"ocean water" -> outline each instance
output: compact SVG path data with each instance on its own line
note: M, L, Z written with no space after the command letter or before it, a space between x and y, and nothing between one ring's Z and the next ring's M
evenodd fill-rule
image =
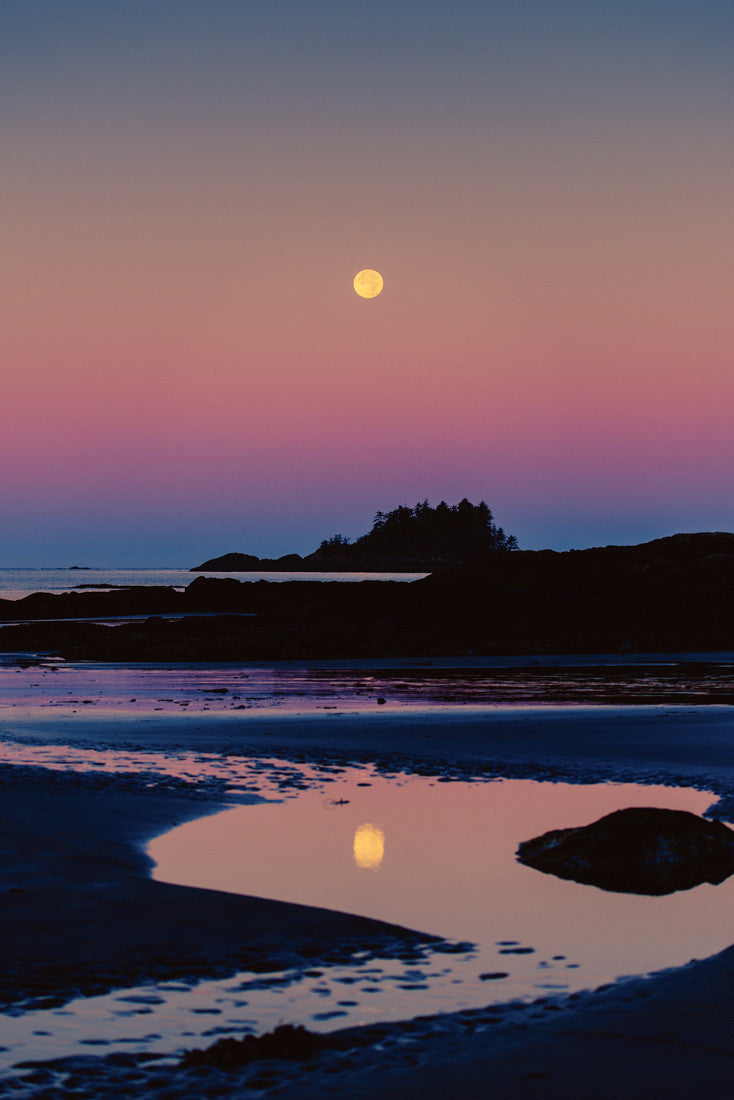
M227 577L245 581L265 580L278 582L291 581L346 581L381 580L410 581L424 577L425 573L308 572L304 571L284 572L192 572L186 568L152 569L97 569L80 567L42 569L0 568L0 599L18 599L35 592L65 592L90 589L109 589L132 586L168 586L183 589L198 576Z

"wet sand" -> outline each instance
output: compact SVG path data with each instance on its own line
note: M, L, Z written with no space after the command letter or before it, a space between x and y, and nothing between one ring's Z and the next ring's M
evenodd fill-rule
M0 709L0 733L5 737L92 748L116 747L163 751L187 750L267 755L272 757L382 761L386 764L422 765L447 773L487 772L543 778L685 783L734 792L734 708L726 706L630 706L619 707L551 706L494 708L438 707L394 710L376 707L372 714L335 710L324 713L217 712L135 713L32 708L21 710Z
M0 946L4 1004L26 1005L32 997L61 1001L77 992L125 986L144 977L196 976L331 957L366 945L397 950L420 937L375 922L332 912L152 882L142 844L172 825L217 808L220 800L170 784L64 774L10 766L2 769L3 877ZM73 1078L55 1079L59 1096L159 1096L165 1087L167 1096L250 1095L450 1096L458 1090L467 1095L689 1096L693 1090L722 1095L734 1072L731 1050L734 950L713 959L648 981L637 980L594 994L361 1031L352 1053L330 1052L306 1069L285 1063L235 1074L153 1068L141 1060L72 1059ZM370 759L386 766L409 765L447 775L476 771L577 779L634 779L645 782L684 782L714 790L730 805L734 799L734 720L728 707L495 709L479 714L444 711L310 716L206 714L113 716L4 711L0 717L2 736L79 745L251 752L292 759Z
M564 999L549 999L523 1009L480 1013L457 1020L426 1020L382 1040L383 1051L369 1058L364 1050L331 1065L326 1073L319 1067L292 1076L274 1095L312 1100L320 1096L378 1097L393 1100L406 1097L452 1098L456 1096L512 1098L594 1097L603 1100L658 1097L688 1099L695 1095L729 1096L734 1078L732 987L734 979L734 946L716 957L646 979L631 980L601 991Z
M187 820L218 810L221 804L173 785L138 779L50 772L40 769L7 766L0 769L0 874L4 887L0 899L0 1004L6 1007L58 1004L78 994L89 995L146 980L222 974L244 969L259 971L304 964L326 955L347 957L353 949L392 950L421 941L420 935L374 921L296 905L205 890L194 890L150 880L150 861L142 849L149 839Z

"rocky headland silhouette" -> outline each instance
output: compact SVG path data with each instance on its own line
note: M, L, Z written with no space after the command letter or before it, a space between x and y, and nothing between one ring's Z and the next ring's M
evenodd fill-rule
M469 563L450 567L413 582L240 581L232 578L197 577L183 592L164 587L140 587L104 592L38 593L15 601L0 600L0 651L57 653L63 657L108 660L231 660L311 659L345 657L422 657L482 655L718 651L734 650L734 533L680 534L637 545L563 551L492 550ZM95 621L122 617L133 619L118 624Z

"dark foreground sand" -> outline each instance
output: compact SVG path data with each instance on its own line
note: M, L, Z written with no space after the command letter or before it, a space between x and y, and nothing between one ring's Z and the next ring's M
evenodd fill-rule
M147 790L145 781L56 773L37 768L0 768L0 874L4 888L0 896L0 1005L20 1006L58 1004L78 994L90 995L151 978L211 976L241 970L276 970L322 958L347 957L352 949L396 950L428 938L375 921L302 906L156 882L147 877L150 863L141 848L149 839L186 820L220 809L222 804L165 790Z
M149 881L142 843L173 825L216 808L216 802L184 792L174 783L148 788L142 780L75 776L11 766L0 770L0 815L4 839L0 861L0 995L4 1004L58 1003L74 994L130 985L144 977L196 976L340 957L356 947L399 951L420 940L421 936L352 916ZM282 1062L235 1073L148 1067L144 1058L76 1058L65 1065L65 1077L45 1069L26 1095L180 1097L281 1095L414 1096L651 1096L729 1095L734 1079L732 990L734 986L734 948L717 957L646 981L637 980L591 994L356 1032L353 1051L329 1052L305 1068ZM253 718L207 715L100 720L36 714L0 716L1 733L64 743L170 748L197 747L307 757L396 761L449 773L470 770L583 779L637 778L643 781L685 781L717 791L729 806L734 798L734 721L729 707L586 710L582 708L457 714Z

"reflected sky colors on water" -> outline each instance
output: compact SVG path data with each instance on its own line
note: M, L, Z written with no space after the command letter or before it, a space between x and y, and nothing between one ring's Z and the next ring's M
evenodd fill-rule
M170 715L243 708L243 717L281 713L426 711L472 706L504 682L510 695L520 682L505 670L272 668L236 666L112 666L20 661L9 657L0 663L0 695L6 736L0 745L0 763L141 777L152 788L169 778L234 804L219 814L191 822L152 842L149 849L159 879L366 915L445 938L455 951L432 949L409 958L352 957L352 963L257 975L243 972L225 981L154 983L4 1019L0 1068L26 1057L129 1050L173 1051L207 1044L219 1035L266 1031L285 1021L322 1029L474 1009L565 994L709 955L729 945L734 880L660 898L615 894L555 878L516 863L517 844L553 828L584 824L625 805L664 806L704 813L715 799L710 792L659 786L551 783L527 779L454 779L438 760L435 774L409 774L397 760L384 760L380 768L329 761L305 763L227 751L198 751L188 734L180 751L145 750L145 713L161 710ZM12 731L26 712L58 742L73 735L77 718L56 725L55 716L116 714L131 738L108 750L102 720L93 747L45 743ZM627 669L607 670L606 681L627 686L630 702L640 702ZM586 672L560 669L555 674L563 690L577 690ZM525 668L522 690L540 690L546 671ZM633 673L663 679L669 672L662 666Z
M220 1036L264 1032L286 1021L321 1030L541 999L593 987L623 975L642 974L713 953L729 944L734 880L660 898L615 894L545 875L516 863L517 843L548 829L585 823L624 805L657 805L703 813L714 799L710 793L688 789L615 784L574 785L526 780L446 781L439 777L379 773L370 767L294 765L286 760L240 760L240 790L266 801L236 806L173 830L149 844L156 879L313 905L371 916L448 938L450 950L435 949L390 959L354 955L351 964L322 964L270 974L241 973L225 980L154 983L72 1002L64 1007L2 1018L5 1052L0 1052L0 1068L26 1057L48 1058L64 1054L143 1050L169 1052L207 1045ZM191 754L186 764L191 779L234 766L233 759ZM142 769L150 753L109 754L108 766Z
M336 774L327 789L306 789L284 803L234 807L220 814L184 824L151 844L149 851L158 864L153 876L165 881L274 898L365 915L456 940L469 940L480 945L469 974L460 973L464 987L456 1006L484 1003L488 996L481 972L509 971L501 996L530 996L550 987L565 990L689 961L694 955L711 953L728 945L734 888L705 886L660 899L613 893L548 876L516 862L517 844L552 829L586 824L615 809L630 806L665 806L703 814L715 799L710 793L687 789L625 784L575 785L528 780L446 781L440 777L378 774L369 768L347 768ZM568 961L579 971L568 975ZM563 954L563 966L551 961Z
M401 709L442 706L479 707L549 704L705 704L734 702L731 663L684 667L673 663L628 666L544 668L540 667L452 669L414 662L403 668L381 669L317 668L293 665L210 664L196 667L185 664L101 664L45 659L35 660L9 655L0 659L0 706L19 709L41 707L73 712L157 712L180 713L186 711L308 713L343 710L362 713L374 712L376 708Z
M361 869L379 870L385 856L385 834L383 828L370 822L366 822L356 827L353 842L353 855L356 866Z

